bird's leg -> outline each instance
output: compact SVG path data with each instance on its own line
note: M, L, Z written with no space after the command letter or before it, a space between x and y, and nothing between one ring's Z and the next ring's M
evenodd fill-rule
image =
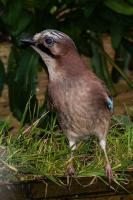
M103 140L99 140L101 141L99 142L101 147L104 152L105 157L106 161L105 170L105 174L108 178L110 183L111 183L112 175L112 169L107 155L106 148L106 143L105 139L101 139Z
M76 148L76 144L74 140L69 140L69 145L71 149L71 153L70 158L68 162L66 172L65 170L65 175L66 175L69 176L67 175L71 176L75 174L75 169L73 164L74 156L74 151Z

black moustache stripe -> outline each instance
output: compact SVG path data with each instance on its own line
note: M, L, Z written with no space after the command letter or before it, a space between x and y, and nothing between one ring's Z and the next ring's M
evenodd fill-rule
M37 46L41 51L45 52L45 53L53 58L55 57L48 48L41 44L38 44Z

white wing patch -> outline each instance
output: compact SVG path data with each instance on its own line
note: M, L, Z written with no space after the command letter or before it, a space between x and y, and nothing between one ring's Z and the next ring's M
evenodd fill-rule
M113 111L113 101L111 96L108 96L107 99L107 105L110 111Z

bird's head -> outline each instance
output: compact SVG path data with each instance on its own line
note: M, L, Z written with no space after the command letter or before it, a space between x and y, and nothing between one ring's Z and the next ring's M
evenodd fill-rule
M62 32L55 30L48 29L36 34L32 37L34 38L25 38L21 39L21 42L31 45L41 56L42 57L46 55L46 54L50 57L55 58L59 57L64 56L71 53L71 51L76 50L75 44L74 43L71 38Z
M72 62L75 62L79 57L77 50L73 41L69 36L62 32L55 30L48 29L34 35L33 38L29 38L21 39L21 42L27 44L27 45L31 45L34 50L40 55L47 66L48 67L49 75L52 77L56 78L58 74L62 72L66 65L68 66L72 65Z

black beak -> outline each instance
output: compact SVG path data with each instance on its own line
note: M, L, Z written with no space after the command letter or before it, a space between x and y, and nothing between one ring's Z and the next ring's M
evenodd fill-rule
M54 57L54 56L49 49L42 44L39 44L36 42L31 38L21 38L20 40L21 44L25 45L23 46L27 46L31 45L35 46L39 49L47 54L52 57Z
M20 41L22 44L29 45L35 45L35 41L31 38L24 38L20 39Z

